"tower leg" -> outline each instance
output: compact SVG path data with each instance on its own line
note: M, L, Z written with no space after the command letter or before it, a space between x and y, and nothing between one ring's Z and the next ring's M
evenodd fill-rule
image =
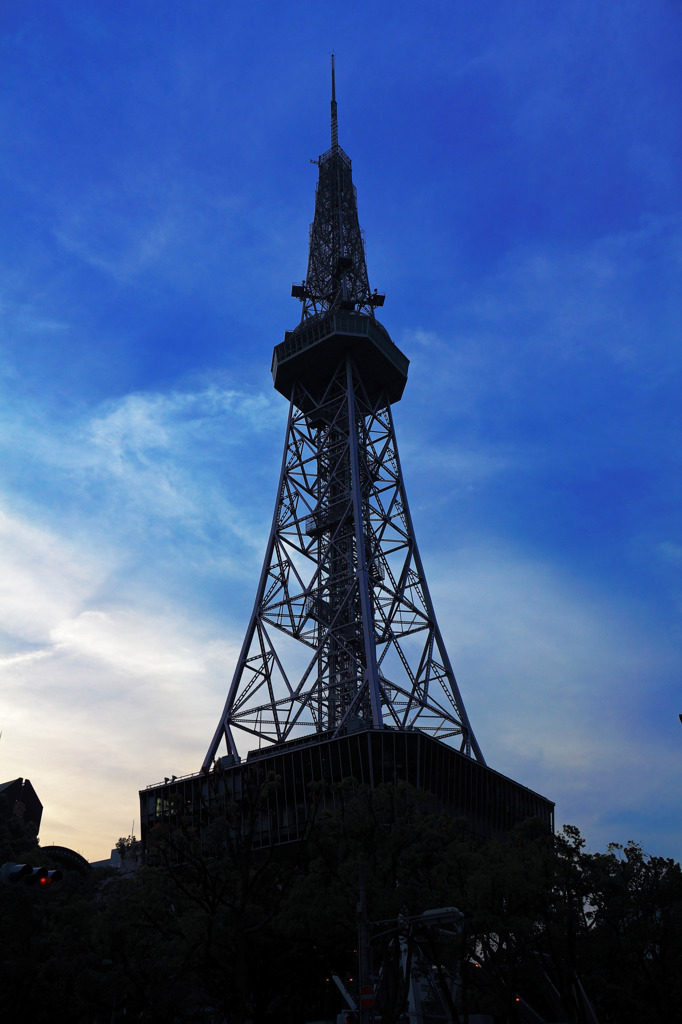
M389 402L384 396L372 402L349 352L341 359L324 392L314 397L293 385L276 505L254 607L221 719L203 764L209 768L224 738L228 753L239 754L238 735L250 745L278 744L307 732L337 734L359 728L420 729L438 738L459 737L460 750L482 762L434 613L408 507Z

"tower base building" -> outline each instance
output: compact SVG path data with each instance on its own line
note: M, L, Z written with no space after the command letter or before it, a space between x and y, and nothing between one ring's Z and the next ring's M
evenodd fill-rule
M372 789L386 783L405 782L424 791L435 813L443 812L466 823L467 829L475 839L504 839L516 825L529 818L539 819L550 832L554 827L554 804L540 795L421 732L367 729L340 736L317 736L251 752L244 760L237 761L230 755L220 758L211 769L148 787L140 793L141 836L145 849L155 826L172 831L182 828L189 818L198 830L215 823L218 810L232 804L243 808L244 822L250 814L254 795L261 793L253 845L258 848L304 840L316 816L323 810L334 811L337 799L335 785L350 778Z

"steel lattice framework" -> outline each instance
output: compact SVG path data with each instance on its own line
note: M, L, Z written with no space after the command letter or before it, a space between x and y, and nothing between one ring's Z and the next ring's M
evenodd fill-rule
M455 740L461 752L485 764L472 731L434 613L408 507L390 405L399 400L407 378L408 361L375 318L375 309L385 297L370 292L350 160L338 144L332 61L332 147L318 159L319 175L306 281L291 290L303 303L301 323L274 349L273 366L274 387L289 398L290 406L276 505L256 600L223 713L203 765L210 767L224 738L229 753L238 756L237 736L243 734L262 745L276 745L305 734L335 736L365 728L422 731L435 738Z

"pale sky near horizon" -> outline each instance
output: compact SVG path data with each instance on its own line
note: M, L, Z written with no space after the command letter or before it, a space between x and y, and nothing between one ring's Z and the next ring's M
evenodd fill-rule
M45 807L40 841L73 847L91 859L104 858L119 837L139 828L138 790L165 777L198 771L220 715L252 604L272 513L287 412L269 377L272 348L301 316L289 288L305 274L318 157L329 145L329 53L335 50L340 143L352 159L371 286L387 294L380 318L411 362L406 394L394 410L401 457L420 548L441 627L476 736L490 766L556 801L557 824L577 824L592 850L633 839L653 854L682 858L680 685L682 536L680 359L682 230L680 58L682 6L677 0L446 3L362 2L334 5L123 0L115 5L6 0L0 11L0 433L0 780L29 777Z

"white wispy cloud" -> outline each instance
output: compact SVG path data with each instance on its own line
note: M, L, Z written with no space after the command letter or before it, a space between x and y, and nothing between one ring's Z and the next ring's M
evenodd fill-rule
M271 511L244 483L246 460L254 489L262 488L262 474L274 493L272 466L250 467L259 443L279 420L268 398L210 384L193 390L134 394L109 403L65 428L43 411L26 408L2 442L8 463L30 467L30 486L1 495L8 510L0 515L0 619L2 627L0 654L4 772L31 778L45 806L43 839L81 846L86 835L88 856L103 856L136 814L137 789L167 774L198 769L220 713L241 637L231 635L231 620L241 622L244 578L262 554L262 533ZM220 590L221 603L197 597L205 587ZM172 524L173 537L159 525Z
M0 579L0 603L4 633L8 635L16 635L22 643L43 643L49 635L50 624L74 613L92 590L97 587L107 572L106 560L89 557L72 542L19 518L0 511L0 558L4 567Z
M105 405L74 422L63 424L50 420L44 412L29 408L14 416L0 443L9 460L30 469L32 490L42 485L51 495L56 519L68 514L76 516L85 532L96 532L99 523L107 532L147 527L153 518L183 524L197 535L216 527L233 535L248 546L260 541L261 522L255 524L249 501L266 476L274 492L277 455L269 442L265 460L258 450L263 437L270 439L283 425L282 404L261 393L251 394L213 384L186 391L136 393ZM50 508L45 506L41 512L49 517Z
M184 250L190 268L195 268L194 244L203 205L199 195L188 181L182 190L170 167L128 162L124 159L120 164L109 169L109 177L72 196L50 195L53 234L60 247L70 255L99 270L120 283L130 282L152 270L164 272L174 280L178 276L180 253Z
M49 658L5 666L0 674L3 691L3 767L8 775L30 777L45 807L41 836L43 840L75 845L92 858L105 855L120 834L127 834L130 820L137 817L137 790L165 775L198 770L223 703L236 646L204 632L189 615L167 613L161 620L151 607L140 605L107 613L89 612L74 622L56 623L52 632L57 641ZM70 841L69 828L79 837Z
M585 583L579 584L564 571L497 543L461 549L439 563L432 585L434 600L475 733L491 766L554 799L561 822L575 817L597 847L611 841L624 841L637 835L613 834L619 814L633 819L629 827L636 830L636 815L655 805L672 817L678 802L674 782L679 766L678 737L671 731L668 743L660 741L667 716L673 719L678 658L669 641L638 620L636 606L617 601Z
M119 834L127 832L136 812L137 791L166 771L180 773L197 769L221 709L238 646L235 638L213 631L191 606L172 605L164 593L129 592L125 605L100 586L104 566L95 554L71 547L66 556L62 537L3 517L4 535L11 543L14 558L7 560L0 600L0 616L6 624L6 654L0 660L0 685L3 695L3 772L9 777L30 777L45 807L42 840L75 845L92 858L105 855Z
M562 374L587 367L586 384L596 371L612 376L614 381L633 380L641 387L657 388L679 370L679 328L682 321L682 305L676 285L682 266L682 222L677 214L662 216L643 215L636 226L587 239L524 242L503 253L496 266L447 311L447 319L405 328L396 336L400 347L416 357L410 369L410 394L417 388L424 402L428 393L447 399L450 415L457 415L475 427L481 398L496 399L524 394L537 399L538 385L559 386Z
M682 311L676 289L669 287L679 272L682 255L682 224L678 216L666 216L643 216L639 225L577 244L526 245L508 252L497 272L482 281L470 305L459 309L466 322L472 315L480 328L490 324L497 342L489 341L493 349L512 336L521 356L533 350L545 358L552 354L566 361L580 361L595 353L603 353L617 366L627 365L658 373L662 364L680 360L669 330ZM657 337L650 336L653 322L662 328Z
M656 545L656 552L659 558L666 562L676 565L682 565L682 544L671 541L662 541Z
M234 309L247 309L256 277L264 285L273 280L286 296L286 275L281 262L295 241L305 247L305 227L297 238L298 223L286 205L266 205L249 177L219 175L190 165L171 152L164 161L142 159L138 153L133 163L128 156L108 168L107 177L72 194L48 194L46 218L56 243L69 260L95 269L117 286L152 288L155 293L168 286L184 295L200 291L203 305L212 304L214 295L223 303L227 294ZM222 288L214 288L217 281L225 282Z

